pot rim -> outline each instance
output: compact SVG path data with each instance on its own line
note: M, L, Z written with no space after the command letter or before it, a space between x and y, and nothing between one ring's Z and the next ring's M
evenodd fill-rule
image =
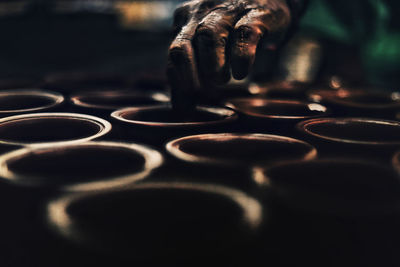
M138 154L144 158L144 165L143 169L134 173L116 176L109 180L99 179L87 182L79 182L63 185L58 188L62 191L69 191L74 192L100 190L116 187L135 182L144 178L150 174L155 169L161 166L164 161L162 154L156 150L145 145L130 143L106 141L92 141L84 143L42 147L36 147L32 148L28 147L15 150L7 153L0 156L0 178L22 185L29 186L41 186L43 183L43 178L40 182L41 177L18 174L18 173L9 169L9 165L10 161L18 160L28 155L51 153L71 149L93 147L117 148L127 150L129 150ZM36 181L37 182L32 182L32 178Z
M167 108L169 109L171 105L153 105L155 106L141 107L131 107L119 109L111 113L111 117L117 120L128 124L152 127L159 127L178 128L192 126L200 126L215 125L222 124L234 121L238 118L237 114L235 111L228 108L220 107L213 107L199 106L195 109L222 116L220 120L205 121L193 122L158 122L152 121L130 120L123 117L124 113L128 112L139 113L144 111L155 110L162 110Z
M273 140L286 143L299 144L303 145L310 150L304 155L302 159L306 160L310 160L316 158L317 154L316 148L310 144L304 141L289 137L268 134L250 133L210 133L208 134L204 134L192 135L174 139L168 142L165 146L167 151L172 155L179 159L184 161L193 163L214 164L219 164L228 165L237 164L241 165L244 163L239 160L228 160L210 156L198 156L181 150L179 146L188 141L195 141L200 140L213 139L213 136L217 138L213 140L216 140L222 137L227 137L231 139L229 140L236 139L261 140L268 141ZM256 165L262 165L262 162L253 164Z
M63 95L57 92L50 91L41 89L31 88L33 89L20 89L4 90L0 90L0 98L3 96L34 96L45 97L53 101L52 102L52 103L45 105L37 107L23 109L1 110L0 108L0 115L3 114L7 114L27 112L33 112L51 108L60 104L64 102L65 99Z
M69 140L50 141L42 142L31 143L27 142L18 142L5 140L0 138L0 143L23 146L28 147L39 147L59 145L70 145L85 142L103 136L112 130L112 124L105 120L91 115L75 113L56 112L52 113L33 113L18 115L11 116L3 118L0 118L0 125L3 123L11 123L16 121L33 119L54 118L61 118L65 119L86 121L96 125L100 128L97 133L90 136Z
M325 141L332 141L338 143L342 143L362 145L383 146L400 145L400 141L392 141L388 142L380 141L364 141L342 138L338 138L324 135L316 133L308 129L308 126L315 124L338 122L342 124L349 122L356 122L369 123L389 125L400 127L400 122L388 120L372 118L345 117L340 118L317 118L304 121L300 122L295 127L301 132Z
M175 182L149 182L136 184L124 187L113 188L104 192L93 191L89 192L68 194L54 199L50 201L46 204L46 220L51 229L62 236L72 241L87 244L93 244L93 237L84 235L79 227L67 212L69 206L73 203L83 199L95 197L104 193L109 194L113 194L121 192L133 192L138 190L157 189L169 191L174 190L189 190L196 191L207 194L215 194L224 196L228 201L232 201L243 210L243 218L248 224L250 230L257 230L262 224L264 220L264 212L263 207L259 200L248 194L237 189L222 185L205 183ZM106 245L101 247L109 250L111 246Z
M398 181L396 172L390 166L370 160L350 158L333 158L316 159L309 161L290 161L284 162L274 165L269 168L258 169L257 177L253 175L253 180L259 180L259 183L275 191L279 196L287 199L298 208L336 215L348 217L362 217L375 216L378 214L390 214L397 213L400 209L400 197L396 201L390 200L378 200L367 198L352 198L344 197L340 194L333 193L328 195L322 192L318 189L304 187L299 178L297 182L287 182L272 178L271 172L277 169L288 170L292 165L329 163L336 164L344 164L351 165L358 164L362 167L368 166L378 170L382 173Z
M229 107L248 116L264 119L277 119L294 120L309 119L324 116L331 114L331 110L322 104L310 102L296 100L278 99L272 99L256 97L244 97L242 98L233 98L225 102L225 106ZM316 109L322 113L318 115L304 115L300 116L292 115L281 115L261 114L256 112L250 111L246 108L261 106L267 104L267 103L276 104L307 107L311 110ZM261 105L252 105L252 102L256 101ZM239 106L234 104L235 101L239 102Z
M367 109L378 110L385 110L400 107L400 92L392 92L373 90L349 89L345 88L341 88L336 90L330 89L317 89L309 91L307 95L312 100L318 95L320 99L319 101L325 101L333 104L340 105L344 107L353 108ZM384 104L372 104L370 103L366 104L360 103L341 97L337 96L340 90L349 96L359 96L366 95L387 97L388 99L392 99L393 101L392 103ZM392 96L395 95L393 94L397 95L397 100L394 100Z

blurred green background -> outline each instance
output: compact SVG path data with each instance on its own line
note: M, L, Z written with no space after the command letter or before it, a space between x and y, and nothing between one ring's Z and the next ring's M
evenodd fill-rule
M29 1L1 1L0 8L0 77L40 76L67 71L91 71L124 74L128 75L143 71L163 70L166 63L166 55L170 37L171 18L175 7L182 1L126 1L92 0L58 1L33 0ZM339 75L346 79L397 90L400 83L400 21L397 15L400 5L398 0L334 0L311 0L300 25L298 36L311 39L321 47L318 61L321 68L318 72L318 77L330 75ZM260 62L275 66L280 57L276 56Z

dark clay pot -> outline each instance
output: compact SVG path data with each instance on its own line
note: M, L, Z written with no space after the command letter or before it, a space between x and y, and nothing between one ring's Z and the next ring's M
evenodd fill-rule
M377 119L361 118L321 118L304 121L298 124L297 128L311 144L315 145L322 156L354 157L359 158L368 158L389 163L392 155L400 146L400 123L395 121L390 121Z
M119 130L126 139L135 141L144 142L152 145L161 146L169 139L196 133L224 131L236 121L237 117L236 113L232 110L225 108L197 107L195 111L183 114L178 112L173 111L171 107L167 105L158 106L137 108L127 108L114 111L111 116L115 119L119 126Z
M3 218L0 224L0 231L3 241L14 249L12 244L18 244L18 250L26 255L39 256L46 260L53 262L67 255L76 259L83 257L77 249L65 242L60 241L44 227L42 219L44 203L53 198L62 196L65 191L92 191L99 192L106 189L119 187L138 182L148 177L153 170L162 164L162 156L156 151L147 147L133 144L106 142L87 142L87 143L51 146L35 148L23 148L0 156L1 165L0 169L0 208ZM92 260L100 256L85 254L83 255ZM46 255L41 254L46 250ZM24 244L22 249L20 243Z
M135 107L152 106L170 102L170 99L168 95L162 92L148 91L117 90L115 91L106 91L82 92L71 96L70 100L74 106L82 112L108 118L113 111L126 107Z
M47 111L53 111L60 108L64 101L64 97L60 94L55 92L47 91L39 89L16 89L12 90L0 90L0 117L4 117L14 115L27 113Z
M310 100L330 106L336 114L346 116L363 116L387 119L394 119L396 113L400 108L400 93L398 92L381 91L373 90L351 89L341 88L336 90L330 89L313 90L308 93L308 96Z
M384 165L378 164L372 161L366 161L342 159L324 159L326 160L307 161L300 161L278 164L268 169L264 173L264 177L271 190L285 203L297 209L326 214L345 216L371 216L373 217L398 213L400 210L400 180L397 174L393 170Z
M186 171L186 176L188 180L198 180L202 182L208 181L215 183L220 183L250 190L258 188L257 182L252 179L253 172L257 171L258 168L267 166L277 162L297 159L310 160L316 157L317 151L310 144L292 138L280 136L260 134L240 134L222 133L220 134L206 134L187 136L173 140L166 144L167 151L179 160L176 164L180 167L174 167L181 172Z
M287 135L292 135L295 124L302 120L326 116L330 114L330 110L320 104L305 102L290 100L283 100L259 98L244 98L232 99L227 102L226 105L236 110L241 116L241 123L247 128L253 131L259 131Z
M0 141L5 144L29 146L44 146L50 144L72 144L91 140L106 135L111 129L111 124L103 119L88 115L72 113L32 113L7 117L0 119Z
M121 189L106 192L72 195L60 198L50 202L47 207L47 220L50 226L61 236L92 251L100 251L104 254L109 254L119 258L128 258L148 263L154 263L170 266L177 263L188 263L196 259L195 266L199 266L211 260L219 264L226 263L230 264L239 261L248 262L252 260L251 254L255 241L263 223L263 209L258 201L240 191L221 186L209 184L181 183L145 183Z
M111 142L88 142L86 143L39 147L37 148L25 148L13 151L5 154L0 157L0 177L7 180L12 184L31 187L47 187L54 188L60 191L79 191L98 190L111 187L116 187L126 184L133 183L146 177L155 168L160 166L163 162L161 154L156 151L145 146L134 144Z

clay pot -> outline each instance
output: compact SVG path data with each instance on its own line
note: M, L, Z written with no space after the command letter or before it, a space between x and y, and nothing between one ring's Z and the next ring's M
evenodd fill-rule
M400 145L400 122L376 119L364 118L319 118L298 123L297 128L311 144L314 144L322 155L329 156L351 157L372 158L376 160L389 162L390 158Z
M219 134L206 134L187 136L173 140L166 144L167 151L181 161L187 163L182 166L176 168L180 171L186 170L187 175L187 179L205 181L230 185L239 187L243 189L251 189L259 186L251 178L254 170L260 167L264 167L280 161L299 159L310 160L316 157L317 153L314 147L302 141L287 137L261 134L240 134L223 133Z
M400 108L400 92L395 92L371 90L353 89L340 88L336 90L323 89L310 91L308 94L309 99L315 102L322 103L331 107L337 115L354 116L364 116L381 118L394 119L396 113Z
M106 135L111 129L111 124L103 119L88 115L72 113L31 113L33 114L16 115L0 119L0 140L2 144L29 146L41 146L61 144L72 144L91 140Z
M396 213L400 211L400 179L391 168L369 161L365 161L337 159L328 159L305 162L301 161L289 162L275 165L264 172L264 178L269 185L270 189L286 204L298 209L327 214L332 214L344 216L376 216L392 214Z
M107 142L89 142L85 143L20 149L0 156L0 208L3 218L0 224L10 239L6 244L23 243L32 255L46 251L46 259L59 259L67 255L75 259L81 259L79 252L73 247L55 238L43 224L43 206L48 200L64 195L66 191L86 191L99 192L106 189L120 187L139 182L148 177L153 170L161 165L163 161L161 154L154 150L144 146L134 144ZM91 260L99 256L89 256L86 252L85 257ZM8 239L2 234L3 241Z
M319 104L290 100L283 100L259 98L239 98L230 100L225 104L240 113L244 127L248 128L254 131L273 132L271 133L290 135L292 134L295 124L302 120L330 115L330 110L324 106Z
M19 114L35 112L53 110L61 105L64 101L64 97L60 94L55 92L47 91L39 89L16 89L12 90L0 90L0 117L4 117Z
M154 150L142 145L112 142L89 142L85 143L31 148L25 148L13 151L0 156L0 177L16 185L35 187L51 187L63 191L80 191L97 190L106 188L120 186L129 183L133 183L146 177L155 168L159 167L162 163L162 158L161 154Z
M100 251L104 254L111 254L119 258L130 258L140 260L146 263L161 263L168 266L176 262L187 263L196 259L196 267L198 262L204 263L211 261L219 263L232 263L239 260L251 261L252 246L263 223L263 209L259 202L253 198L240 191L218 185L186 183L165 183L145 183L110 191L65 196L50 202L47 206L47 219L52 229L65 238L91 250Z
M169 102L169 96L164 93L152 91L136 91L126 90L124 91L107 91L85 92L78 93L70 97L71 102L82 111L95 115L106 116L110 116L111 112L126 107L136 107L157 105Z
M294 159L311 159L315 157L317 153L313 147L305 142L288 137L262 134L242 134L221 133L217 134L206 134L187 136L170 141L166 146L169 153L186 162L213 164L220 165L230 165L259 166L283 160Z
M119 124L121 132L125 133L125 138L132 140L149 143L153 145L163 145L165 141L171 138L178 137L195 133L210 132L221 131L233 123L237 118L236 113L232 110L225 108L201 107L197 107L194 112L184 114L176 112L169 106L165 105L160 106L121 109L114 112L111 115Z

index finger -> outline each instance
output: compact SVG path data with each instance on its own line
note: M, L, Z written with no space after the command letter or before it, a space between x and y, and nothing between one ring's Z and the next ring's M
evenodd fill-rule
M181 30L171 44L169 48L168 58L167 73L168 79L171 86L171 99L174 110L189 110L194 108L195 102L194 91L198 84L198 79L196 73L197 73L195 59L191 41L194 35L197 25L197 23L192 19L187 25L183 26Z

